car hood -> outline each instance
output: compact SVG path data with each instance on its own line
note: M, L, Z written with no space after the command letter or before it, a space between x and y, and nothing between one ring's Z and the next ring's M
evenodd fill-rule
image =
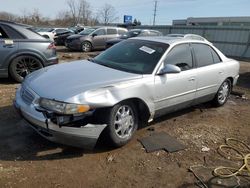
M120 82L142 78L142 75L134 74L121 71L110 68L91 62L84 60L78 61L56 65L41 69L31 74L25 79L24 84L30 88L37 94L41 97L58 100L60 101L73 102L69 100L82 93L86 91L98 89L108 87Z

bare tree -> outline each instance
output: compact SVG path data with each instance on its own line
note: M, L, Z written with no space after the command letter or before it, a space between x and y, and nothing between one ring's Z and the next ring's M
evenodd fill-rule
M59 11L56 17L55 21L55 25L66 27L64 26L74 26L72 25L73 21L73 20L69 11L61 10L63 11Z
M85 0L67 0L67 4L69 8L69 11L71 15L73 20L73 24L76 25L80 23L82 23L88 25L91 19L91 15L92 13L90 8L90 4Z
M0 18L1 20L14 21L17 19L17 16L11 13L6 12L2 11L4 12L0 12Z
M75 0L67 0L67 5L69 6L69 10L72 17L74 23L72 24L77 25L79 21L78 18L78 10L77 5Z
M116 15L116 11L114 7L113 6L109 4L105 4L101 9L100 12L100 16L101 22L105 24L106 25L117 20L119 18Z

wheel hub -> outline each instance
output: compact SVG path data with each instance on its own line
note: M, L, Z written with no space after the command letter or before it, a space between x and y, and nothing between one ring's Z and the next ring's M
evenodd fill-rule
M114 121L115 127L115 131L118 137L122 138L126 138L131 136L132 135L132 131L134 126L134 118L132 113L132 109L128 106L121 106L118 110L115 116L115 123Z
M222 103L224 103L228 96L229 90L229 86L227 82L224 82L226 83L222 83L224 84L222 85L220 90L219 91L218 100Z

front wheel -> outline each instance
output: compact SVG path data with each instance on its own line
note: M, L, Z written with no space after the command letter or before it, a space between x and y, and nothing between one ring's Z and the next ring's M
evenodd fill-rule
M85 40L82 44L82 51L85 52L90 52L92 50L92 46L90 42L86 41Z
M136 108L134 104L129 102L124 102L116 105L111 109L108 115L108 126L107 128L108 136L112 144L117 147L120 147L124 145L129 142L134 134L138 127L138 116Z
M214 105L220 107L218 106L223 106L227 101L231 91L231 81L228 79L226 79L221 85L214 99L213 100Z

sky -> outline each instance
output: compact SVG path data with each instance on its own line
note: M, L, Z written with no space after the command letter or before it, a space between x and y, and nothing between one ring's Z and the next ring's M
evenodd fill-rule
M161 25L171 25L173 19L184 19L190 17L209 17L232 16L250 16L250 0L158 0L157 6L156 19L156 24ZM86 0L90 3L92 11L97 14L98 12L105 3L110 4L114 7L117 13L118 18L119 18L118 22L123 22L123 15L130 15L139 20L144 24L151 25L153 21L154 0ZM24 10L29 12L35 9L39 9L39 12L44 16L52 18L55 18L58 12L63 10L67 10L68 8L65 0L0 0L0 11L4 11L12 13L21 15Z

